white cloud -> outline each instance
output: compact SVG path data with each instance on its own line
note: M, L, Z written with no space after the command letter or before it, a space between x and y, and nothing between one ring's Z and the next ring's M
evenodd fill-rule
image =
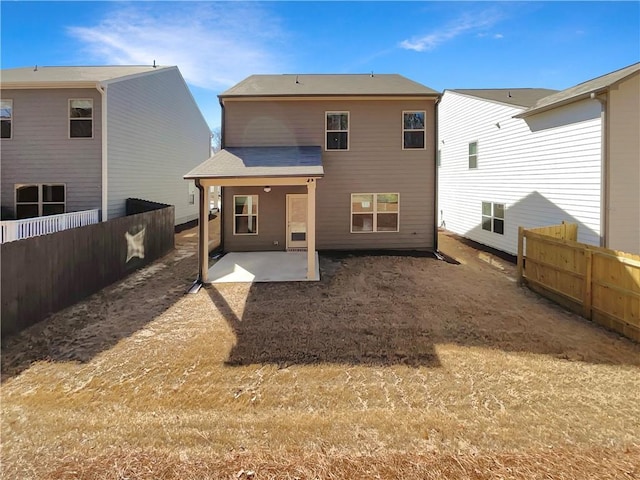
M500 33L498 33L492 36L494 37L492 38L496 39L500 39L504 38L504 35Z
M105 64L126 65L150 65L155 60L158 65L177 65L188 83L196 86L214 90L225 88L254 73L269 73L286 70L281 54L283 36L277 26L278 21L253 3L245 4L228 3L218 4L200 2L188 3L154 3L153 7L140 3L119 8L111 12L96 25L87 27L74 26L68 28L69 34L83 42L87 53L95 61Z
M485 10L487 11L472 13L466 13L454 21L425 35L404 40L400 44L401 48L412 50L419 52L434 50L438 46L463 34L480 31L479 36L484 36L487 34L481 31L490 28L502 19L502 15L494 10Z

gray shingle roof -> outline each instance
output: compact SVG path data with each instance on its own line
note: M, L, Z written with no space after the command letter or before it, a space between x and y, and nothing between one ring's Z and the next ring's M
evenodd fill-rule
M439 92L397 74L331 74L310 75L302 74L285 74L281 75L252 75L224 92L220 94L220 98L255 96L325 96L358 95L438 96Z
M281 147L230 147L220 151L185 175L184 179L204 178L272 177L323 176L322 158L322 150L320 146L303 146L299 147L283 146Z
M624 79L640 70L640 63L637 63L621 69L582 83L546 97L538 101L533 107L519 115L517 117L521 118L582 99L587 98L590 94L605 90L614 84Z
M12 86L62 83L91 83L108 81L132 75L151 72L167 68L177 68L175 67L129 66L40 66L32 67L5 69L0 71L0 83L4 86Z
M519 107L532 107L536 102L545 97L558 92L557 90L537 88L506 88L504 89L453 89L449 91L469 96Z

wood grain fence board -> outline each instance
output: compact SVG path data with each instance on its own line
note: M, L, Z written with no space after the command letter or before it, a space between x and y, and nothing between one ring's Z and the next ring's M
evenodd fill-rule
M174 207L166 207L100 223L7 243L0 245L2 279L1 326L2 334L15 333L59 310L68 306L108 285L165 254L174 248ZM127 262L127 244L126 233L135 233L145 228L144 258L135 257Z
M523 245L518 260L523 266L518 279L534 290L584 316L636 340L640 340L640 256L589 245L574 241L577 237L577 225L564 224L528 230L519 229L519 240Z

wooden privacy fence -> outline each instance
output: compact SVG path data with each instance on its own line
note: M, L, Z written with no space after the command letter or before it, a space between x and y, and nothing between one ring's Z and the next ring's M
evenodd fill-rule
M114 219L109 221L11 242L0 245L1 267L1 331L3 335L17 332L45 318L50 314L69 306L167 253L174 247L174 206L165 206L163 208Z
M540 294L596 322L640 342L640 256L616 251L577 242L577 224L563 224L537 229L529 229L519 228L518 249L518 273L519 281Z

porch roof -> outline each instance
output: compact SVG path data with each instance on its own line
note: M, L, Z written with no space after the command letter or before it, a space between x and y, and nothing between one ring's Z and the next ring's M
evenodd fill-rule
M274 177L322 177L324 173L322 162L322 150L320 146L275 146L271 147L228 147L218 152L185 175L184 179L212 179L216 178L223 179L255 177L265 178Z

